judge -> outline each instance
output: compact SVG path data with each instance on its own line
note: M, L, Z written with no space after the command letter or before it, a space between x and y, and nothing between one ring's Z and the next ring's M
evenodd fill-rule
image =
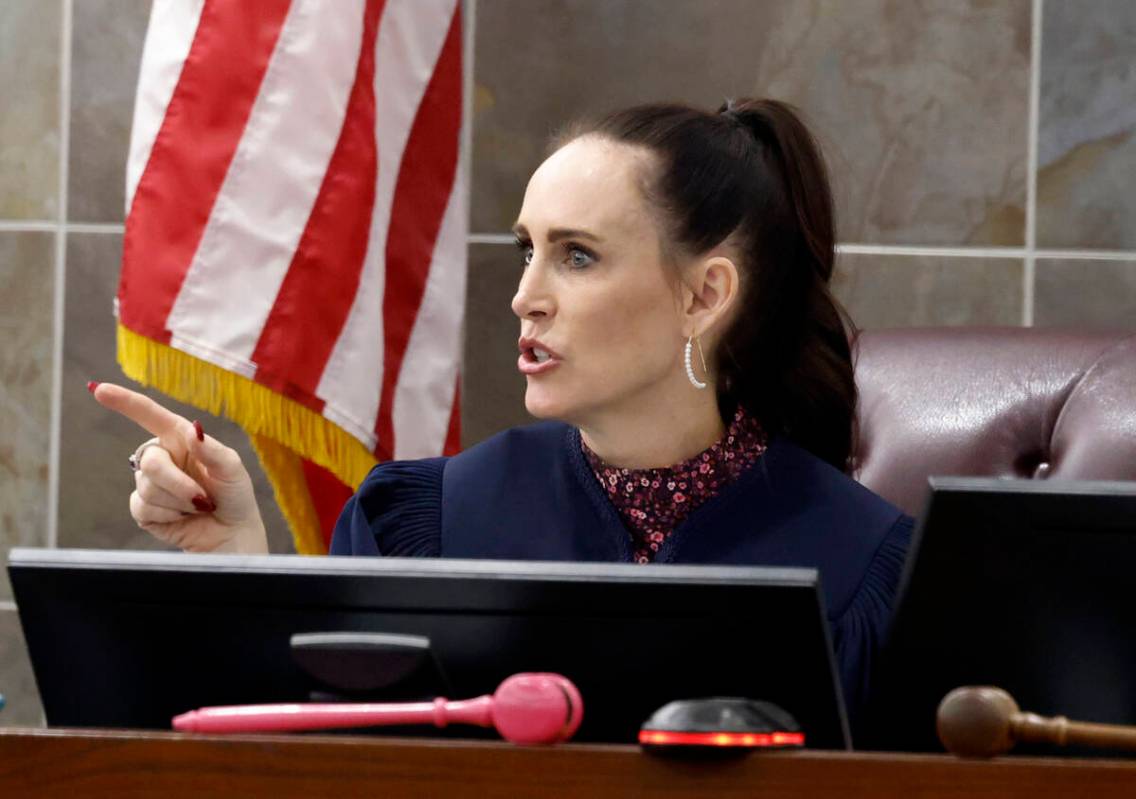
M568 130L529 181L516 223L518 286L511 308L519 321L518 368L526 377L525 408L542 422L504 432L453 457L382 463L369 474L340 516L331 545L331 554L796 566L818 568L845 696L854 709L866 695L869 667L885 636L913 520L850 478L856 397L851 352L852 329L828 290L834 262L834 219L826 171L814 140L790 107L771 100L746 100L709 112L678 105L638 106ZM266 539L247 473L235 453L191 423L134 392L104 383L94 391L99 402L129 416L157 437L139 447L130 511L139 525L163 540L192 551L265 552Z

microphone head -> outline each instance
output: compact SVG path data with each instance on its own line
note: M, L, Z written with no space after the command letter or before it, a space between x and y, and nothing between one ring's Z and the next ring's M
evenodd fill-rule
M1019 713L1018 705L1008 693L998 687L983 686L956 688L946 695L940 704L937 712L936 727L941 742L948 751L959 756L986 758L1002 754L1010 750L1015 743L1011 728L1012 717Z
M501 683L493 696L493 724L504 739L516 744L548 744L566 741L578 730L583 714L583 703L580 693L571 681L561 675L549 673L522 673L511 676Z

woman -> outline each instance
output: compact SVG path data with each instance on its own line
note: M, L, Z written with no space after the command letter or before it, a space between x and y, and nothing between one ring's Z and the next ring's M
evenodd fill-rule
M869 666L885 632L913 521L849 478L856 396L847 330L828 288L835 258L832 201L822 160L809 133L788 106L773 100L730 103L712 114L672 104L636 107L568 132L530 179L515 229L524 266L512 308L520 320L519 368L527 377L526 408L547 422L503 433L455 457L381 464L373 470L342 512L332 543L332 554L793 565L819 568L846 697L854 708L865 696ZM159 438L141 446L131 513L141 527L187 550L264 552L267 545L247 474L235 453L141 395L102 385L96 399L132 418Z

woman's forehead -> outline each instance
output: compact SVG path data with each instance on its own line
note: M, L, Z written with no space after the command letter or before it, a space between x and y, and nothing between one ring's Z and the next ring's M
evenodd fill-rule
M645 156L632 147L592 137L584 137L573 141L553 153L534 173L528 184L518 223L532 234L542 229L567 227L623 235L640 232L641 226L650 224L643 196L638 187L642 174Z

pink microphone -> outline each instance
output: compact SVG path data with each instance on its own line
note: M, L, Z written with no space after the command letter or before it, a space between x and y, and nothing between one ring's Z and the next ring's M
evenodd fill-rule
M583 713L583 702L578 689L565 676L549 673L523 673L510 676L502 682L494 694L463 701L449 701L442 697L429 702L405 703L299 703L211 707L187 712L172 719L173 729L185 732L230 733L281 732L337 728L424 724L431 723L440 728L452 723L495 728L504 739L516 744L550 744L569 740L579 727Z

